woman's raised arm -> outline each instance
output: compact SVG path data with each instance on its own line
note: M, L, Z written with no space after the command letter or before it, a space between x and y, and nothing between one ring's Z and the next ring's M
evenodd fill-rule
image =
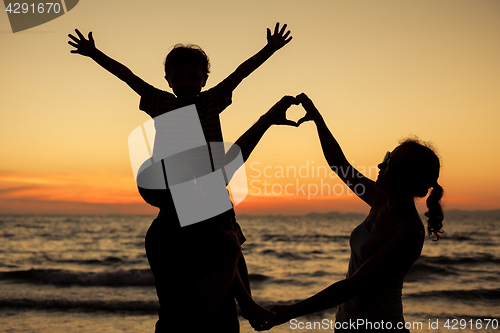
M374 181L370 180L353 167L346 158L340 146L328 128L323 118L308 96L303 93L297 96L297 98L307 112L304 118L298 120L298 125L306 121L312 120L316 125L322 148L325 158L331 168L344 182L353 192L370 206L374 203L375 198L379 190Z

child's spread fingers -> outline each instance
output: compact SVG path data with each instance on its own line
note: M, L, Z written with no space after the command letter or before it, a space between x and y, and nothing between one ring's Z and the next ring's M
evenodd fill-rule
M275 26L274 33L274 34L278 33L279 27L279 22L277 22Z
M75 31L78 35L80 39L86 39L84 37L78 29L75 29Z
M76 48L78 47L78 45L70 41L68 41L68 44Z
M285 32L287 25L288 24L284 24L281 30L280 31L280 35L283 35L284 31Z
M283 39L285 39L290 35L291 31L289 31L291 30L287 31L285 35L283 35Z
M70 34L67 36L73 40L78 43L80 40L74 36Z

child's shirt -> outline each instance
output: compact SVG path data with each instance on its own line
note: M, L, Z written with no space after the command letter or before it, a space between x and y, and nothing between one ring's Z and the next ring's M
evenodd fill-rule
M201 92L197 98L195 103L199 118L206 142L223 142L222 132L220 122L219 115L225 108L231 104L232 91L226 88L224 82L220 82L217 86L205 91ZM185 119L179 119L177 122L175 118L167 122L160 122L155 121L155 127L156 133L155 137L154 152L154 156L169 155L167 151L178 151L178 147L183 147L182 142L192 139L192 135L199 125L196 123L186 123ZM154 119L156 117L170 111L178 109L184 106L178 103L178 99L174 94L161 90L149 85L146 95L141 96L139 108L144 111ZM223 145L217 145L217 147L211 147L210 152L212 156L212 161L224 161L224 156ZM195 171L195 176L203 176L196 173L196 166L197 162L193 161L192 165Z
M219 115L225 108L231 104L232 91L226 88L223 82L217 86L205 91L201 92L197 98L195 103L198 114L199 121L186 124L185 119L169 118L170 122L160 121L155 121L155 143L153 147L154 152L154 156L171 155L168 151L178 151L183 141L192 139L192 136L201 125L206 142L223 142L222 132L220 122ZM177 98L174 94L161 90L149 85L146 94L141 97L139 109L144 111L154 119L163 114L186 106L179 103ZM196 171L207 169L201 165L207 163L205 155L195 154L190 155L187 160L192 168L194 178L205 175L206 171L198 172ZM211 146L210 152L212 159L212 164L216 161L224 160L225 154L223 145ZM233 225L240 235L240 242L243 243L245 238L241 233L241 230L234 219L234 208L219 216L225 220L229 218L233 220ZM164 213L168 211L173 212L167 209ZM178 125L182 122L182 126Z

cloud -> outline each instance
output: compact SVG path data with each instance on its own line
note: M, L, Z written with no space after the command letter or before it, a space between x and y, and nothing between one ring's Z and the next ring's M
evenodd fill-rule
M92 203L80 202L54 201L41 200L22 198L16 198L12 199L2 199L0 202L0 214L34 214L75 215L153 215L158 213L158 210L145 203L115 204Z
M30 186L17 186L19 187L5 188L0 188L0 197L8 197L9 194L11 194L25 191L35 189L38 187Z

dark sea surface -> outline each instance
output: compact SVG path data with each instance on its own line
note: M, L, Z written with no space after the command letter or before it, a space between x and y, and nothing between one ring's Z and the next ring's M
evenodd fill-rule
M60 216L6 215L0 217L0 332L37 332L48 333L71 332L154 332L158 306L153 280L144 251L144 236L154 216ZM500 211L476 212L450 211L446 213L444 238L436 243L427 239L421 257L406 277L403 302L406 322L415 324L414 332L446 332L450 331L481 332L500 331ZM330 213L301 216L239 216L238 220L247 239L243 249L249 269L254 298L266 308L276 304L289 304L304 299L345 276L350 252L348 244L349 234L365 217L359 214ZM295 329L288 323L275 328L270 332L331 332L324 325L325 321L335 320L335 308L328 311L297 319L304 324L324 323L315 329ZM254 331L245 320L241 319L241 331L245 333ZM429 329L429 322L438 324L438 329Z

